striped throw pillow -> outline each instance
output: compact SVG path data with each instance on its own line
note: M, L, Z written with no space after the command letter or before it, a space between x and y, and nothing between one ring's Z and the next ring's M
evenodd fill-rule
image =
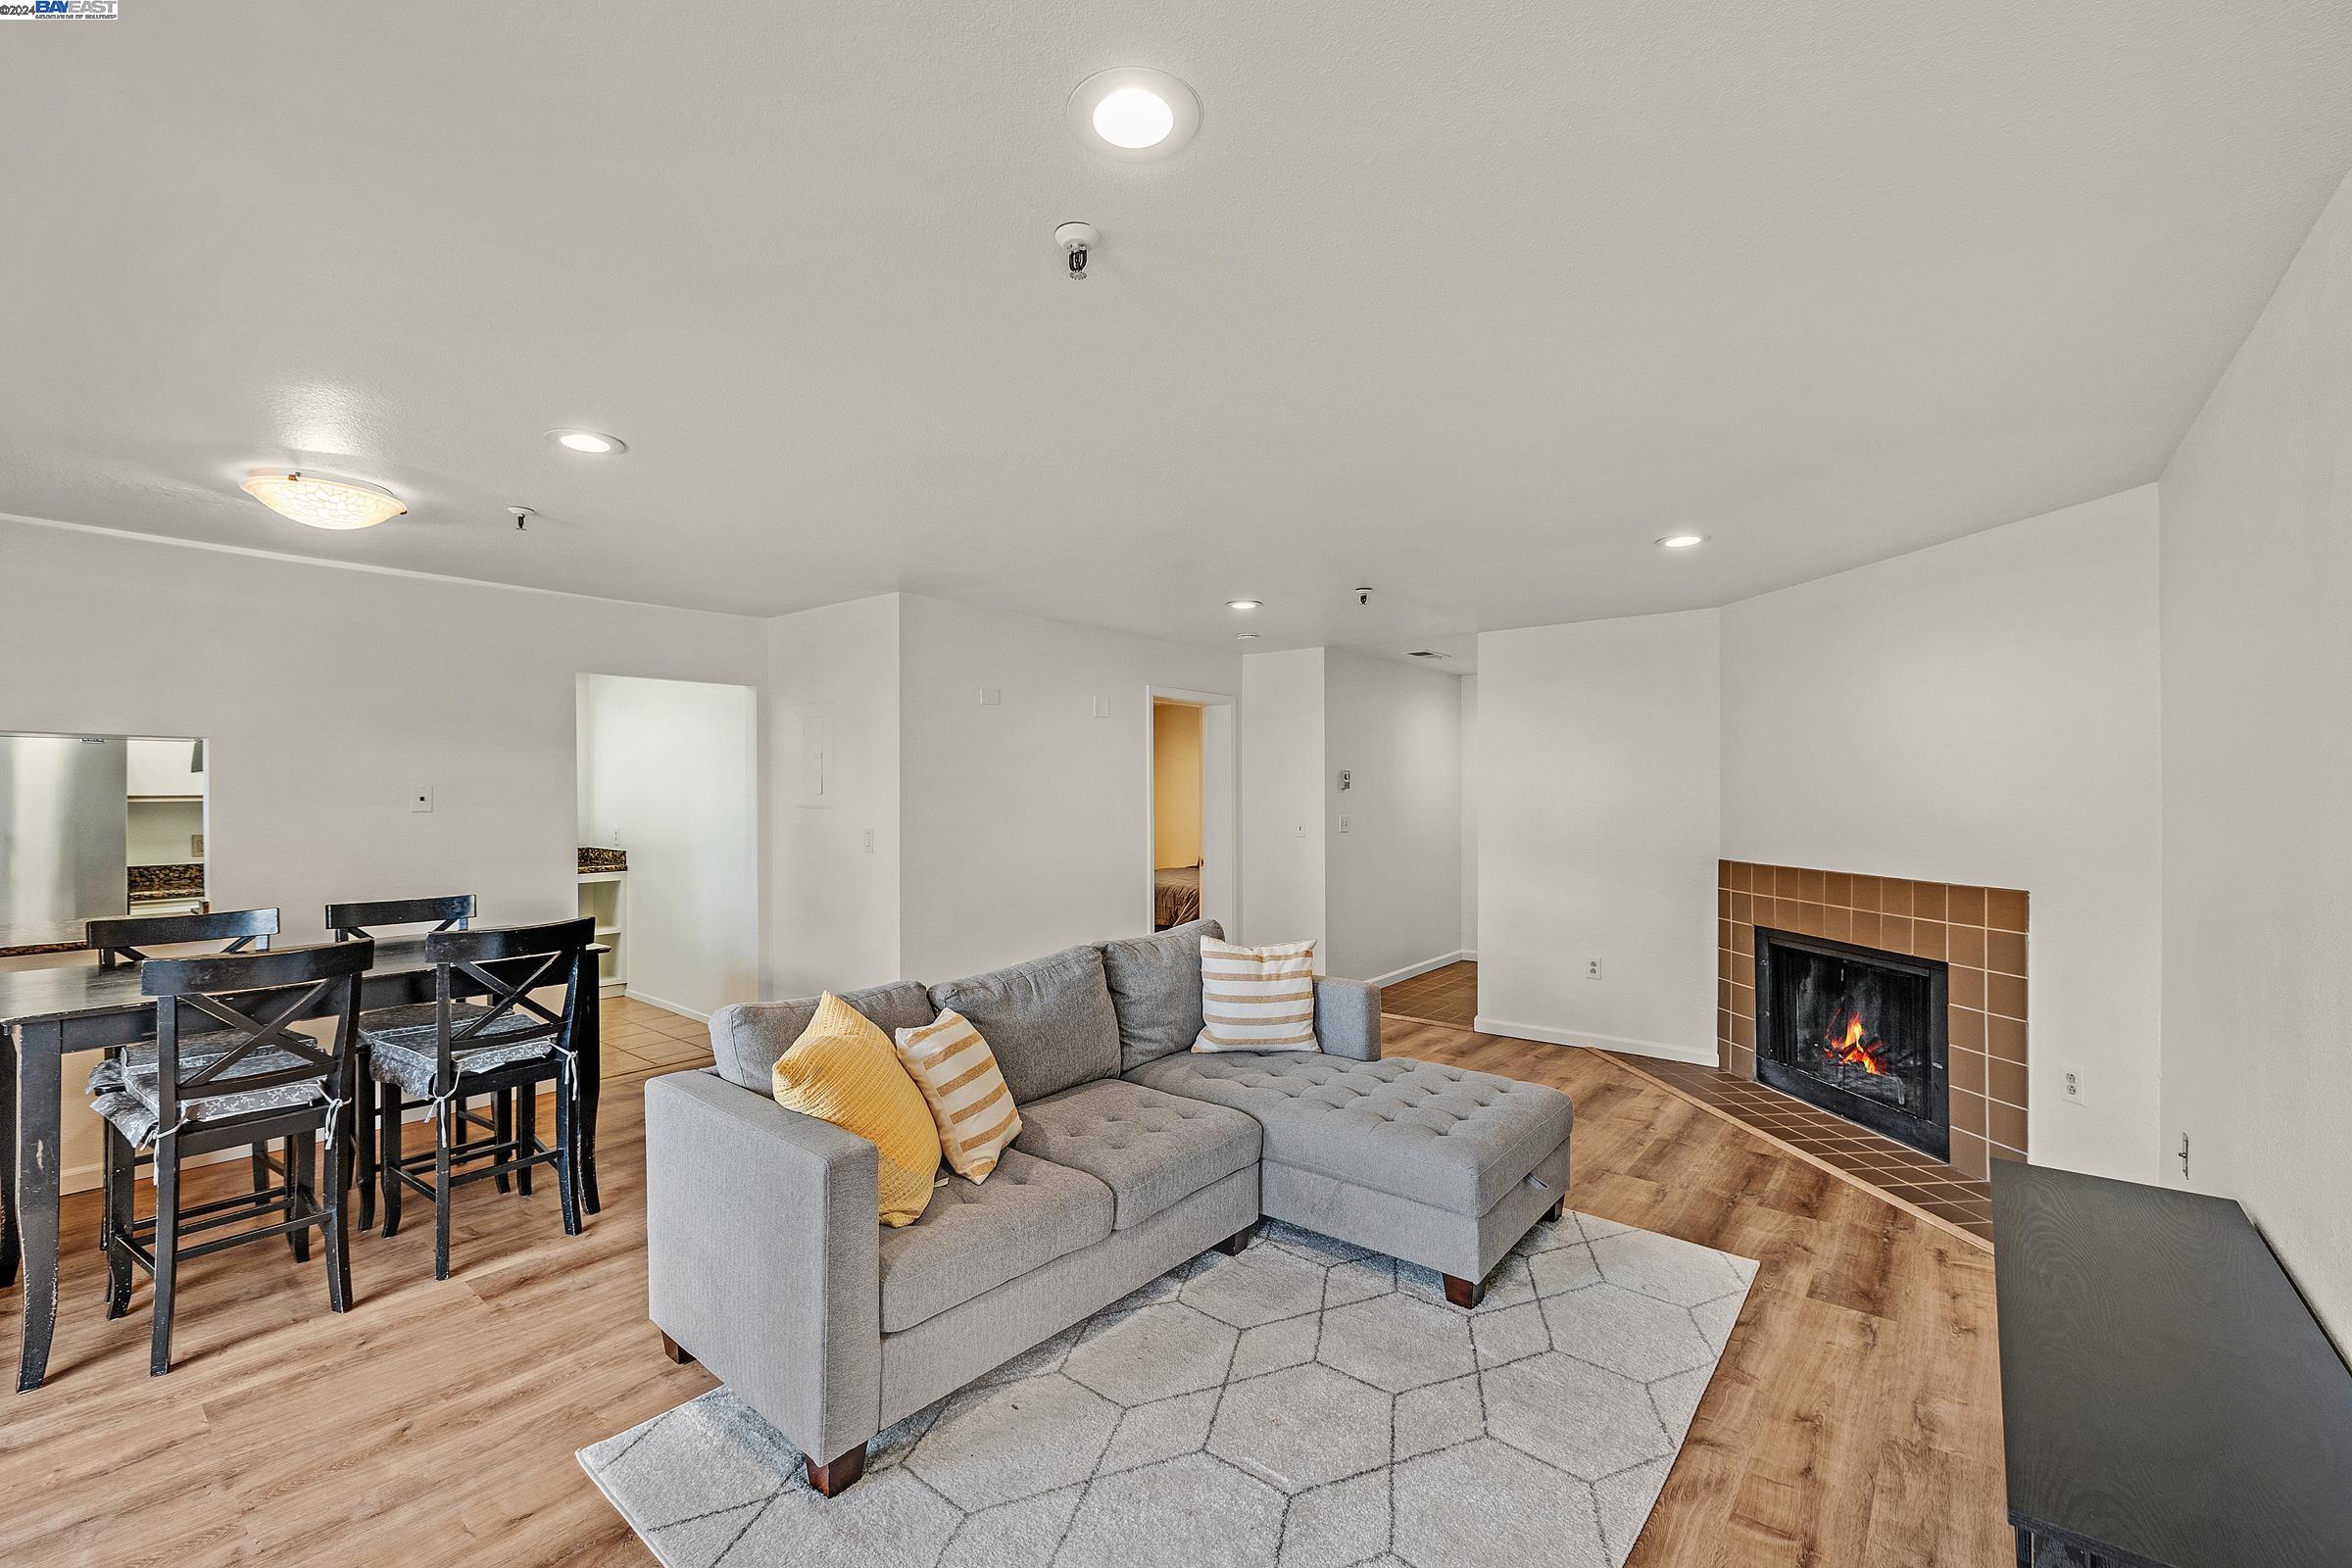
M952 1170L975 1183L983 1182L993 1171L1002 1152L1019 1134L1023 1125L993 1053L975 1027L961 1015L950 1009L925 1026L897 1030L896 1045L900 1059L923 1096L939 1132L943 1152Z
M1192 1049L1198 1054L1236 1051L1318 1051L1314 1027L1314 940L1250 949L1203 936L1201 944L1203 1028Z

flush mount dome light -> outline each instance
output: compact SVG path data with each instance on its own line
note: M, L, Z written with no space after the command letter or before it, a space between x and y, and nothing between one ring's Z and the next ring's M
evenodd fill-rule
M1185 144L1199 128L1201 113L1198 97L1187 84L1166 73L1140 67L1122 67L1099 73L1081 82L1068 101L1065 117L1080 141L1108 156L1135 162L1167 156Z
M1672 550L1686 550L1693 548L1705 542L1706 535L1691 533L1682 533L1660 537L1656 542L1660 547Z
M408 511L403 502L379 487L281 467L253 469L241 487L270 509L305 525L346 532L375 525Z
M608 434L580 429L559 429L548 431L549 436L560 445L573 452L591 455L617 454L626 450L626 444L618 438Z
M1232 610L1239 611L1252 611L1262 607L1262 601L1249 598L1228 600L1227 607Z

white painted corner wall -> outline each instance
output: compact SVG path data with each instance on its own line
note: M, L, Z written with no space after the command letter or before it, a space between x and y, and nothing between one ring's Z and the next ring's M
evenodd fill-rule
M2164 854L2163 1177L2183 1182L2175 1149L2189 1138L2188 1186L2240 1199L2340 1346L2352 1346L2352 178L2338 189L2161 478Z
M761 995L773 1000L868 987L903 977L901 931L900 598L889 594L815 609L765 621L767 802L764 826L766 874L761 880Z
M1324 650L1312 648L1248 656L1243 662L1242 758L1243 919L1236 940L1258 944L1323 939L1326 931L1326 856L1323 833L1326 763Z
M1494 1033L1698 1061L1714 1059L1716 866L1719 836L1718 612L1711 610L1480 634L1475 762L1480 1028ZM1592 959L1602 962L1600 979L1586 973Z
M1329 649L1324 665L1325 725L1322 818L1326 851L1324 945L1319 956L1325 973L1348 978L1394 981L1451 960L1461 950L1461 678L1439 669ZM1338 788L1343 770L1351 776L1348 790Z

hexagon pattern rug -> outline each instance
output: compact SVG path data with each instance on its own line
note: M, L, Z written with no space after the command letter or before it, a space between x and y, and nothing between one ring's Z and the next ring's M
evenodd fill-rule
M792 1446L722 1387L579 1453L584 1467L666 1568L854 1564L878 1568L1344 1568L1617 1567L1648 1518L1756 1273L1752 1260L1572 1212L1532 1232L1499 1268L1475 1312L1446 1305L1436 1274L1272 1221L1244 1253L1197 1258L882 1434L870 1446L865 1479L829 1501L809 1491Z

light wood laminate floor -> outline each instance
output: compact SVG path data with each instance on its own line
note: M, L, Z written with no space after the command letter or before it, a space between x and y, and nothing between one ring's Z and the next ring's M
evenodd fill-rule
M175 1370L163 1380L146 1376L147 1288L142 1279L128 1318L105 1321L94 1196L68 1200L65 1297L49 1386L0 1404L0 1562L645 1564L652 1561L574 1463L572 1451L706 1390L708 1374L662 1361L645 1316L642 1111L635 1079L613 1074L606 1095L599 1166L606 1206L581 1238L563 1238L548 1188L527 1200L475 1185L460 1194L451 1281L431 1280L429 1222L355 1245L356 1309L329 1314L320 1270L269 1244L207 1258L183 1268ZM1577 1097L1575 1206L1761 1259L1757 1285L1633 1563L1638 1568L2003 1565L2011 1550L2002 1518L1990 1260L1984 1252L1594 1054L1391 1019L1389 1050L1557 1084ZM623 1004L609 1007L614 1051L654 1072L703 1057L699 1026ZM0 1331L17 1329L12 1290Z

